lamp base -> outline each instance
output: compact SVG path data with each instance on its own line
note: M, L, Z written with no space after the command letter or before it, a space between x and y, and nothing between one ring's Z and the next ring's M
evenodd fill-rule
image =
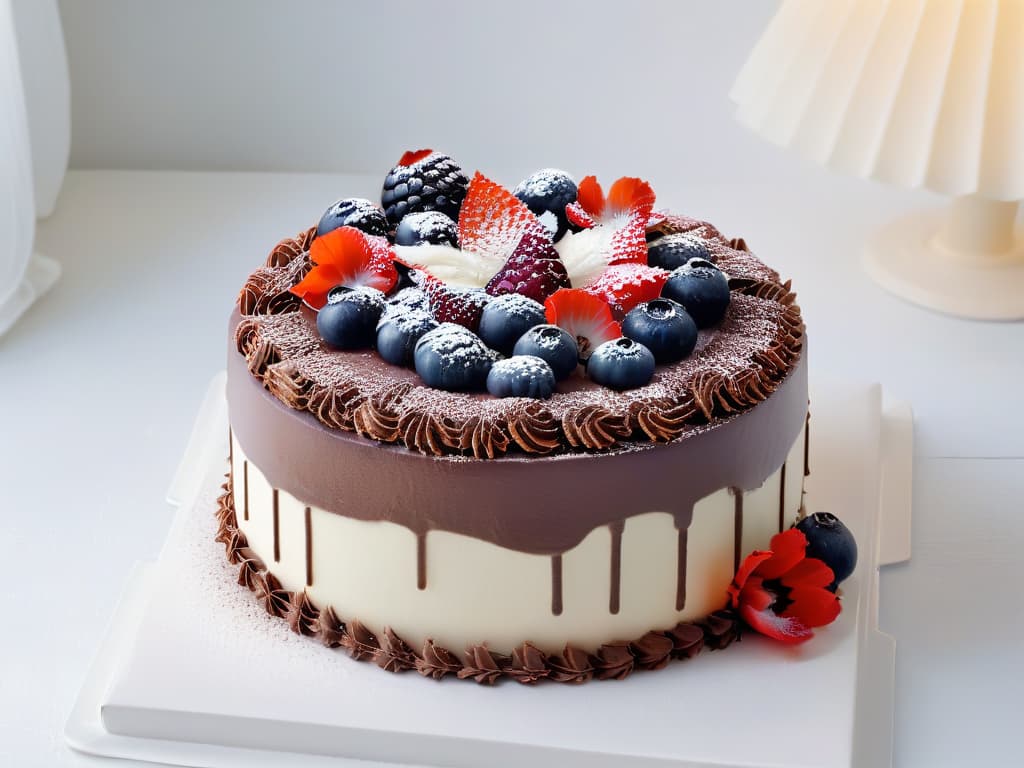
M883 227L870 237L864 255L864 265L870 276L882 287L901 298L936 311L971 319L1010 321L1024 319L1024 231L1019 231L1010 250L996 254L961 252L944 245L939 235L946 221L942 212L923 212L898 219Z
M8 298L0 303L0 336L7 332L27 309L53 286L61 274L61 266L51 258L34 253L28 263L22 281Z

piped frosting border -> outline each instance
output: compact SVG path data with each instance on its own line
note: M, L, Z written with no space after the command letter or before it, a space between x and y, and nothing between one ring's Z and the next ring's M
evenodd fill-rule
M591 680L626 679L633 671L662 669L671 661L691 659L703 650L722 650L740 638L741 625L731 610L718 610L698 623L683 622L667 630L649 632L631 641L609 643L589 651L568 645L560 655L548 655L526 640L508 656L491 651L484 645L470 646L461 655L427 640L420 651L413 648L388 627L378 636L356 619L341 620L330 607L319 609L304 591L287 591L248 544L243 532L238 528L230 473L217 500L216 514L218 528L215 540L224 545L228 562L239 567L237 582L251 591L268 614L284 619L293 632L320 640L325 646L344 649L354 660L372 662L390 672L414 671L437 680L450 676L490 686L505 678L527 685L545 681L580 684Z
M637 442L670 442L719 418L726 418L766 400L799 360L804 344L804 323L791 286L749 252L742 239L727 240L710 224L686 217L668 216L657 228L662 233L687 232L706 239L709 248L729 274L737 313L736 330L743 333L745 325L759 325L764 338L731 350L726 333L708 344L722 342L694 374L653 384L622 396L592 391L541 401L483 398L431 390L402 375L368 376L364 365L344 364L320 342L298 298L288 290L310 270L308 254L315 227L280 242L246 283L237 300L241 318L234 329L234 347L245 357L248 369L281 403L313 414L326 427L354 432L371 440L400 444L429 456L454 455L493 460L513 450L532 455L613 450Z

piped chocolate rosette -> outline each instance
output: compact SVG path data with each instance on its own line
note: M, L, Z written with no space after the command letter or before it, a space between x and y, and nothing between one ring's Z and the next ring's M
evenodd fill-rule
M232 324L228 395L233 430L231 488L222 501L222 539L269 611L288 617L293 628L392 669L415 669L435 678L451 672L486 683L507 675L522 682L618 677L727 642L744 625L791 642L836 617L838 602L823 571L792 561L799 518L807 441L803 321L790 286L745 247L705 222L657 210L652 186L639 178L621 177L605 191L593 175L576 182L564 171L541 169L510 191L478 172L470 178L449 155L423 149L405 154L385 179L380 206L362 198L342 198L330 206L316 226L278 244L242 289ZM458 617L438 615L435 623L403 622L399 603L425 596L438 581L429 543L449 533L550 564L550 593L544 617L525 609L521 636L481 626L449 631ZM321 515L364 523L383 522L411 531L415 545L415 591L395 603L395 617L316 577L323 540L314 536ZM609 625L600 636L576 629L591 619L574 614L575 564L595 532L609 532L607 563ZM629 589L651 590L629 572L644 535L663 542L667 531L673 543L663 554L674 574L665 606L648 615L630 615ZM293 578L271 564L287 560L289 507L306 542ZM392 485L367 491L360 479L382 462L394 473ZM638 521L657 512L665 518L662 533L640 532ZM261 503L271 524L258 532ZM448 469L439 460L476 462Z

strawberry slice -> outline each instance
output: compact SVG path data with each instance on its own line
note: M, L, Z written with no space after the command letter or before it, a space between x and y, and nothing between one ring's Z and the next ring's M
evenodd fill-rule
M449 322L464 326L475 332L478 328L484 307L491 298L488 294L479 289L453 287L441 280L421 270L412 270L409 274L411 280L428 295L431 313L439 323Z
M315 238L310 247L310 258L314 266L304 279L289 290L317 311L325 305L328 291L336 286L343 285L350 288L371 287L386 293L392 289L399 278L392 259L391 248L386 238L367 235L358 229L345 226Z
M632 309L641 303L657 298L670 273L666 270L641 264L621 264L607 267L596 279L584 287L583 290L605 301L611 308L614 316L621 318Z
M545 301L545 312L548 323L559 326L575 337L578 343L580 360L588 359L593 349L605 342L621 337L621 326L613 319L610 307L602 299L581 289L563 289L557 291Z
M573 285L585 285L594 279L608 266L627 263L646 264L646 229L651 218L655 196L649 184L639 178L625 177L618 179L612 186L606 198L595 176L587 176L580 182L577 202L566 207L567 219L584 230L568 234L556 245Z
M529 233L531 242L552 242L551 234L539 219L517 198L508 190L477 172L471 181L460 211L458 225L460 246L462 250L473 253L490 265L489 274L496 273L516 251L524 237Z
M482 269L491 276L486 285L487 292L493 295L519 293L542 302L557 289L569 285L568 277L554 246L551 232L530 209L508 190L477 172L471 182L462 206L459 219L459 240L462 251L478 256Z

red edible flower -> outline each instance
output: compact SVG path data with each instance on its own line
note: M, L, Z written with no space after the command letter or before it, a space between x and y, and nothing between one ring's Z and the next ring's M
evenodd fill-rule
M290 289L292 293L298 296L317 311L324 306L328 292L339 284L350 288L369 287L388 292L397 284L398 274L394 264L390 246L385 238L367 235L361 231L352 227L344 226L315 238L310 247L310 257L314 265L304 279Z
M835 580L832 570L820 559L805 557L807 538L798 529L790 529L772 537L769 551L756 550L744 560L728 590L731 605L748 625L759 632L787 644L801 643L813 636L812 628L827 625L836 619L840 612L839 598L826 588Z

